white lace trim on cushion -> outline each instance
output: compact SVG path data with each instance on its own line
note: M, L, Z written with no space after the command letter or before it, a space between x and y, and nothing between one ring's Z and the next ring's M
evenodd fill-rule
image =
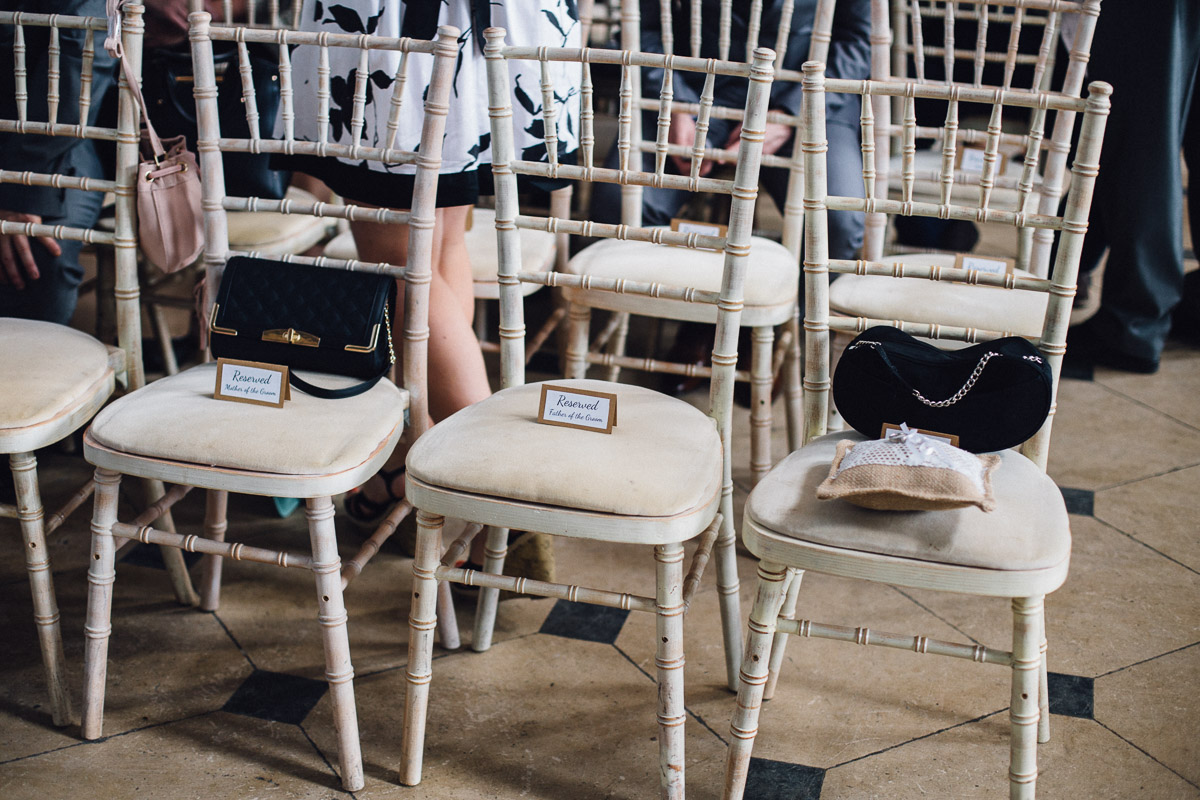
M906 424L902 424L900 429L891 431L883 439L860 442L847 452L839 465L838 474L855 467L869 465L930 467L953 470L964 476L982 494L986 493L984 481L987 466L978 456L951 445L943 440L921 434L908 428Z

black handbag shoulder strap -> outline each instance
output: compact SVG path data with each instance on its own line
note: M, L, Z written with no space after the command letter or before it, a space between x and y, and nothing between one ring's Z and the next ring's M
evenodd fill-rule
M387 373L392 368L388 363L379 374L367 380L357 384L337 389L321 387L304 380L293 371L289 370L289 383L296 388L312 396L324 399L342 399L352 397L363 393L374 387Z

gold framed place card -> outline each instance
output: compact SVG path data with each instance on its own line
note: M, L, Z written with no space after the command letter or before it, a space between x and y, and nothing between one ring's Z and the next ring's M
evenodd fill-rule
M548 384L542 384L537 421L544 424L575 428L610 434L617 423L617 394L586 390Z
M286 400L290 399L290 392L287 366L222 358L217 360L216 379L213 397L217 399L281 408Z
M674 232L691 233L707 236L722 237L727 237L728 225L677 218L673 218L670 223L670 230ZM715 248L701 248L708 250L715 250Z
M943 441L955 447L959 446L959 437L956 435L943 433L921 429L910 429L915 432L923 435ZM901 431L900 424L884 423L879 438L886 439L890 431Z
M954 267L958 269L974 270L980 273L999 275L1012 274L1015 268L1015 259L999 257L959 253L956 257Z

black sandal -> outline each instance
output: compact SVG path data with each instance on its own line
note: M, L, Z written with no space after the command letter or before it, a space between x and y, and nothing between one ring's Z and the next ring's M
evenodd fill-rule
M393 470L382 469L375 475L383 480L387 499L383 501L371 500L360 487L347 495L343 503L346 514L352 523L361 528L374 530L395 504L405 498L403 494L397 495L392 489L397 478L404 477L405 465Z

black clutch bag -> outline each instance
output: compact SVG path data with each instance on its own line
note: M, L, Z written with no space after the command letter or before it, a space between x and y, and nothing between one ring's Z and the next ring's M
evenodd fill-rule
M394 361L390 321L396 298L396 280L390 276L236 256L227 262L210 318L210 344L213 357L288 365L290 384L314 396L332 399L352 396L368 390L389 371ZM340 389L321 388L295 376L295 368L364 379L364 383Z
M1021 337L1008 337L948 352L889 326L876 326L857 336L843 352L833 376L832 393L838 410L848 424L867 437L880 438L883 425L889 423L959 436L959 447L972 452L991 452L1013 447L1033 436L1041 427L1050 410L1052 395L1052 370L1035 346Z

